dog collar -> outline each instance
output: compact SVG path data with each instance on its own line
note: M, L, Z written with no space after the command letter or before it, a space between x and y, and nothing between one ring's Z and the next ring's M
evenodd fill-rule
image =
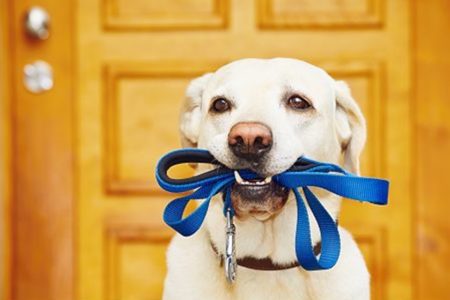
M295 268L300 266L299 262L295 261L288 263L283 264L275 263L273 261L270 257L262 258L258 258L251 256L244 256L244 257L236 259L236 264L242 267L255 270L264 271L277 271L290 269ZM217 247L211 239L209 238L210 245L212 249L216 256L220 258L220 266L223 267L224 255L220 253ZM318 241L313 248L314 255L317 256L321 253L321 241ZM336 219L336 225L338 225L338 221Z
M270 257L262 258L258 258L251 256L243 256L245 257L235 259L238 266L244 267L250 269L261 271L277 271L290 269L295 268L300 266L299 261L294 261L290 263L284 264L280 264L274 263ZM224 255L220 253L215 244L210 239L210 244L212 249L216 256L220 257L220 265L222 268L224 261ZM313 250L315 256L318 256L321 252L321 242L319 241L314 245Z
M298 262L306 270L322 270L332 268L337 262L340 252L340 239L338 229L333 219L308 187L317 187L346 198L381 205L387 205L389 182L382 179L357 176L334 164L318 162L301 156L290 169L272 177L278 184L292 190L295 196L297 204L297 220L295 238L295 250ZM234 254L234 227L232 219L234 213L231 201L231 187L235 182L234 171L219 163L207 150L197 149L180 149L168 153L159 160L156 169L156 178L159 185L166 191L178 193L192 191L192 193L174 200L167 205L164 211L163 221L183 236L189 236L193 234L200 228L206 215L212 197L222 191L224 199L224 214L227 219L226 238L226 267L227 277L231 283L234 279L234 270L236 266L236 260L232 261ZM207 163L217 165L214 170L185 179L175 179L168 176L167 172L173 166L186 163ZM316 257L311 240L310 224L305 202L309 207L318 225L321 237L321 252L320 257ZM203 203L187 217L183 218L183 214L189 201L203 199ZM259 177L250 170L239 170L240 175L246 180ZM298 188L302 188L306 202L300 193Z

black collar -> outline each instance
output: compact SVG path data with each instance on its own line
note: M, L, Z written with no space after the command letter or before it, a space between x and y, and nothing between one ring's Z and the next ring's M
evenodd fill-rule
M257 258L250 256L244 256L246 257L236 259L238 265L249 269L265 271L273 271L284 270L294 268L300 266L297 260L290 263L286 264L277 264L273 262L271 258L267 257L268 258ZM223 266L223 255L219 253L217 248L210 238L210 244L212 249L215 253L220 259L220 265ZM321 250L321 243L320 241L314 246L313 251L316 256L320 254Z
M264 258L257 258L250 256L245 256L245 257L237 259L237 265L250 269L257 270L266 271L270 271L285 270L301 266L298 261L294 261L287 264L277 264L273 262L271 258L268 257ZM219 253L219 252L216 246L213 242L209 236L210 245L212 249L216 255L220 258L220 266L223 267L223 255ZM314 253L317 257L321 252L321 240L314 245L313 250ZM335 222L337 227L339 222L336 220Z

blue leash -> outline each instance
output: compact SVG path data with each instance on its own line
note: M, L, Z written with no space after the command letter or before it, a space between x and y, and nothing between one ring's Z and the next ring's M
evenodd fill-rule
M340 196L366 202L382 205L387 205L389 182L382 179L356 176L333 164L317 162L301 156L290 169L272 177L278 184L292 190L296 198L297 206L297 221L295 241L296 256L300 265L307 270L322 270L332 268L337 262L340 252L340 238L336 223L309 188L310 186L322 188ZM207 150L197 149L181 149L170 152L162 157L158 163L156 170L156 178L160 186L167 191L177 193L194 191L189 195L175 199L166 206L163 217L165 223L184 236L189 236L195 233L203 223L212 197L223 191L224 205L224 214L229 210L234 214L231 202L231 187L235 182L234 170L229 169L219 163ZM213 170L187 179L172 179L166 173L172 166L185 163L209 163L218 166ZM307 202L318 224L321 236L321 252L319 260L314 254L310 232L310 225L306 206L298 188L302 189ZM203 203L187 217L183 219L183 214L189 201L205 199ZM240 176L247 180L258 177L255 173L249 170L239 170Z

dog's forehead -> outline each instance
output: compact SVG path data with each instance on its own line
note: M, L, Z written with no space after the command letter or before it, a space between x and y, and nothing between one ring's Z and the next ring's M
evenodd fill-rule
M289 87L294 88L299 87L314 90L318 89L322 90L327 87L331 87L331 77L323 70L306 62L300 60L285 58L277 58L273 59L244 59L233 62L222 67L214 73L211 83L213 87L224 89L238 89L243 86L252 87L250 86L260 87L264 85L268 87Z

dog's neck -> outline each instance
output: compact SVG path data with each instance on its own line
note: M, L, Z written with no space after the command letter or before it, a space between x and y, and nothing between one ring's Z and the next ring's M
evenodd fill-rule
M260 221L252 217L241 220L236 217L234 221L236 228L236 254L238 258L248 256L264 259L269 257L274 263L287 264L296 260L294 243L297 218L297 208L295 197L291 194L283 209L276 215L265 221ZM225 241L225 219L223 213L223 204L220 196L216 196L211 203L206 220L205 228L208 232L211 238L212 243L218 248L219 252L224 253ZM340 197L327 193L320 192L316 194L330 215L336 220L340 209L341 199ZM315 245L320 242L320 233L316 222L311 212L308 207L308 212L310 219L312 243Z

